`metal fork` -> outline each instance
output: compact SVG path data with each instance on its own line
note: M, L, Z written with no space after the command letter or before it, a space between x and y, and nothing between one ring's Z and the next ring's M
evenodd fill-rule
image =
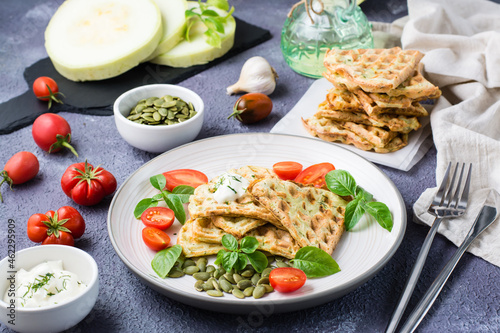
M472 164L469 165L465 183L462 182L466 167L465 163L462 164L461 170L457 182L456 180L460 162L456 164L451 181L449 178L452 165L450 161L442 181L433 201L429 207L427 212L436 217L424 241L419 254L414 265L389 323L386 329L386 333L390 333L395 332L417 282L427 257L435 235L442 220L446 218L451 218L460 216L464 214L466 210L470 185Z

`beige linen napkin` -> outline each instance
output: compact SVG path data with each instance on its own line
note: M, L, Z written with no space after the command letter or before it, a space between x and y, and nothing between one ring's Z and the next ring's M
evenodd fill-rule
M437 162L436 177L438 185L449 162L458 162L473 163L473 170L468 212L462 217L443 221L438 231L457 245L461 244L484 202L495 205L500 213L500 196L496 191L500 191L500 5L484 0L408 0L409 20L404 27L401 40L403 48L420 50L425 53L424 62L427 78L442 89L443 95L436 104L431 114L431 124L434 142L437 149ZM500 267L500 224L498 220L475 241L468 251ZM425 191L413 206L415 217L429 225L433 222L433 217L426 212L438 188L433 188Z

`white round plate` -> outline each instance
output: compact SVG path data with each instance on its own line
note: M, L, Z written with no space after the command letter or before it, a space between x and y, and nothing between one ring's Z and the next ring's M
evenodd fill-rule
M373 164L356 154L338 146L312 139L295 136L263 133L250 133L219 136L190 143L162 154L142 166L121 185L111 203L108 216L108 231L113 247L125 265L147 285L171 298L193 306L216 311L238 313L249 313L254 310L272 313L291 311L318 305L339 297L353 290L374 276L394 254L403 238L406 227L406 211L401 195L390 179ZM336 168L349 171L360 186L374 195L374 199L387 204L392 214L394 223L393 230L389 232L378 225L375 220L366 214L353 230L344 234L332 256L340 266L341 272L323 278L309 279L302 288L292 293L272 292L259 299L248 298L238 299L229 293L221 297L212 297L194 289L195 279L190 277L160 279L151 268L151 261L156 253L144 245L141 235L143 224L133 216L135 205L142 199L148 198L158 193L150 184L149 177L170 170L185 168L194 169L204 172L210 180L229 169L249 165L269 167L280 161L297 161L305 167L322 162L331 162ZM177 220L168 231L174 245L181 225Z

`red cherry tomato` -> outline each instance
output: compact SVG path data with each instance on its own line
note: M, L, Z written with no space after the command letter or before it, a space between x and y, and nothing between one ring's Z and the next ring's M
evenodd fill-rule
M282 267L280 268L276 268L272 270L269 276L269 280L271 285L276 291L284 293L291 292L295 291L302 287L305 283L307 278L305 273L301 270L296 268L290 267Z
M322 187L326 185L325 176L329 171L335 170L333 164L325 162L326 163L321 163L313 165L303 170L295 179L296 182L308 185L310 184L316 187Z
M50 109L53 101L62 104L62 101L56 96L60 95L64 96L60 91L59 93L59 88L56 82L52 78L48 77L39 77L34 81L33 86L33 92L37 98L43 101L48 101L48 108Z
M32 129L32 135L36 144L43 150L51 153L59 151L64 147L70 149L77 157L78 155L74 148L70 145L71 139L71 129L67 121L62 117L56 114L50 113L40 115L34 122Z
M153 227L147 227L142 230L142 236L143 240L147 246L151 249L155 251L159 251L168 247L170 241L170 237L163 231L157 228Z
M5 182L11 186L24 183L30 180L35 177L38 173L39 169L39 162L36 156L31 153L32 152L23 151L15 154L8 160L3 169L0 173L0 186ZM3 199L0 193L0 201L3 202Z
M283 162L279 162L273 165L273 170L280 179L285 180L294 180L301 171L302 171L303 167L300 163L296 162L289 161L285 161Z
M72 198L75 203L87 206L98 204L105 196L112 194L116 190L117 184L115 177L109 172L100 167L94 168L90 163L84 162L74 164L68 167L61 178L61 185L64 192L68 197Z
M249 124L254 123L263 119L267 117L271 113L273 106L271 99L267 95L260 93L250 93L243 95L238 99L233 108L233 113L227 118L235 117L239 121L244 124Z
M141 220L146 226L151 227L155 227L161 230L164 230L170 227L173 223L175 219L175 215L174 211L169 208L163 207L150 207L143 212L141 216Z
M74 245L74 239L78 239L84 234L85 228L85 223L83 218L77 210L69 206L63 206L56 211L58 212L50 211L44 214L39 213L33 215L28 219L27 228L27 235L30 240L37 243L48 244L55 244Z
M182 185L186 185L191 186L195 188L199 186L208 182L208 177L203 173L199 171L190 169L178 169L163 173L166 179L166 190L171 191L177 186Z

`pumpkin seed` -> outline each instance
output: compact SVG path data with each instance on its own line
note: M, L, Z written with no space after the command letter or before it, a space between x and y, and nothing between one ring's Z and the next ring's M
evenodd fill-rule
M261 276L264 277L268 277L270 273L273 270L271 269L273 268L270 267L266 268L262 271Z
M141 118L141 114L136 114L138 113L134 114L133 114L127 117L127 119L132 120L136 120L140 118Z
M139 123L150 125L173 125L191 118L197 114L191 102L186 102L178 97L173 97L169 95L166 95L160 98L152 97L139 101L131 110L127 118L132 121ZM135 121L142 118L141 122ZM133 115L137 115L138 116L130 117Z
M213 273L214 278L218 279L222 276L223 276L224 273L223 272L220 268L217 268L214 273L214 275Z
M237 283L243 279L243 277L239 274L235 273L234 275L233 273L233 278L235 282L236 283Z
M212 277L206 282L208 283L212 283L212 284L214 288L215 289L221 291L221 289L216 279Z
M232 291L230 290L233 290L233 286L225 279L221 279L220 281L219 279L219 284L222 290L228 293Z
M184 276L185 274L181 269L177 267L173 267L170 271L167 276L172 278L176 278Z
M215 272L216 270L216 268L212 265L207 265L206 268L206 272L211 274Z
M265 287L266 291L266 293L270 293L270 292L274 291L274 289L271 285L267 284L260 284Z
M196 280L199 280L206 281L211 278L211 274L206 272L196 272L198 273L194 273L193 276Z
M257 283L257 285L265 284L269 284L269 277L264 277L260 279Z
M252 294L252 296L256 299L260 298L265 295L266 291L266 288L262 285L258 285L254 290Z
M236 284L239 289L246 289L246 288L251 286L253 285L251 281L247 279L245 279L240 281Z
M186 259L182 265L182 268L185 268L189 266L194 266L197 264L193 261L195 260L190 259Z
M204 281L200 280L197 280L194 287L195 287L196 290L200 292L204 291L203 288Z
M290 265L285 262L281 261L277 261L276 264L276 266L281 268L284 267L290 267Z
M233 277L232 274L228 273L226 273L223 275L230 283L235 284L236 284L236 282Z
M216 297L222 297L223 295L222 291L216 290L208 290L207 293L209 296Z
M237 289L233 289L232 292L233 295L238 298L243 299L245 298L245 296L243 292L241 290Z
M243 290L243 294L247 297L253 296L252 295L255 288L254 286L249 286L251 287L248 287Z
M244 271L241 274L242 277L249 278L253 276L255 272L252 270L248 269Z
M214 290L215 288L213 284L212 283L204 282L202 285L203 290L205 291Z
M184 273L188 274L189 275L193 275L195 273L199 272L199 268L196 266L189 266L183 269Z
M261 275L257 273L253 275L251 279L252 284L257 285L258 281L261 279Z

